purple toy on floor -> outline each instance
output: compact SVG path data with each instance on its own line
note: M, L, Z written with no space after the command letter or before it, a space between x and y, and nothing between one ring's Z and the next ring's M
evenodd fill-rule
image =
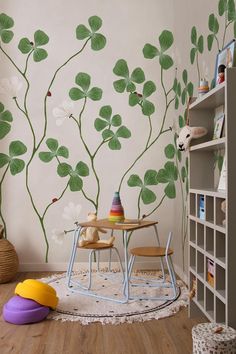
M20 324L25 324L38 322L44 320L50 312L50 308L43 306L32 300L23 298L22 296L15 295L4 305L3 310L3 317L5 321L15 324L19 325Z

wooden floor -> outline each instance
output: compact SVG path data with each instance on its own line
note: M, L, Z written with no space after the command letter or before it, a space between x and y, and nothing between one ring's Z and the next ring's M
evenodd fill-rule
M191 320L187 318L187 310L183 309L175 315L166 319L146 321L142 323L138 322L133 324L109 325L93 324L86 326L82 326L77 322L45 321L36 324L16 326L5 322L1 316L3 304L12 296L15 286L17 282L27 278L40 278L48 275L51 273L37 273L20 273L15 282L0 285L0 354L72 354L163 354L188 354L192 353L192 348L191 329L194 324L205 321L205 319Z

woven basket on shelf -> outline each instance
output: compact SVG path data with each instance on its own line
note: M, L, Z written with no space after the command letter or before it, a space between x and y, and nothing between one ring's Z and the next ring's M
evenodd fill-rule
M8 240L3 238L4 230L3 226L1 224L0 226L0 283L6 283L12 280L15 276L17 272L19 264L18 257L14 247Z

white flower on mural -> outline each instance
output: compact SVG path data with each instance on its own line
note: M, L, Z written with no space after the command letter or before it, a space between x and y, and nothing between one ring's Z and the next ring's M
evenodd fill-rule
M65 231L60 230L56 229L53 229L52 232L52 238L54 241L56 243L60 245L62 245L64 241L65 237Z
M53 114L56 119L56 124L57 126L61 126L66 118L70 118L73 113L72 111L74 106L74 104L72 101L64 100L61 105L58 106L53 109Z
M82 208L82 206L80 204L76 205L72 202L69 202L68 206L65 207L62 216L64 219L72 221L73 223L78 222L79 216L81 212Z
M0 79L0 94L3 94L13 98L17 97L17 95L23 84L22 83L19 79L19 78L15 76L13 77Z

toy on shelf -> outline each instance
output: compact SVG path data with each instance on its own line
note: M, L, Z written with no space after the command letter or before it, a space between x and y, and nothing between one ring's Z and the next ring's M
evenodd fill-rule
M115 194L112 203L111 209L109 215L109 221L115 222L119 222L124 221L125 217L124 216L124 211L123 207L121 203L119 192L115 192Z
M107 233L107 231L101 228L95 227L86 227L81 233L79 241L79 246L82 247L83 247L89 244L97 243L101 243L110 245L114 243L115 237L113 236L106 240L100 240L99 233L99 232L103 233ZM88 213L88 218L87 216L88 221L96 221L97 219L97 215L94 213Z
M197 139L202 137L206 135L208 131L205 127L190 127L189 124L189 107L191 99L191 97L188 102L187 109L187 115L186 126L184 126L181 130L177 139L177 146L180 151L185 151L189 149L190 143L192 139Z
M28 279L20 283L18 283L15 289L15 295L4 305L3 310L3 316L4 320L10 323L16 324L20 324L35 323L43 320L49 315L50 309L55 309L58 303L58 298L56 295L56 291L49 285L37 280L32 279Z
M199 97L200 97L207 93L208 91L209 93L209 85L207 80L205 79L201 79L199 85L198 89L198 93Z
M189 293L189 298L192 299L195 297L196 293L197 283L196 279L193 279L192 282L192 288Z
M215 267L214 263L211 259L207 259L207 281L214 289L215 277Z
M219 84L225 81L225 72L226 66L224 64L220 64L222 65L219 65L218 69L218 73L217 82Z
M224 214L226 213L226 200L225 200L223 201L222 201L221 205L221 209ZM226 226L226 221L224 218L222 221L222 225L225 226Z

